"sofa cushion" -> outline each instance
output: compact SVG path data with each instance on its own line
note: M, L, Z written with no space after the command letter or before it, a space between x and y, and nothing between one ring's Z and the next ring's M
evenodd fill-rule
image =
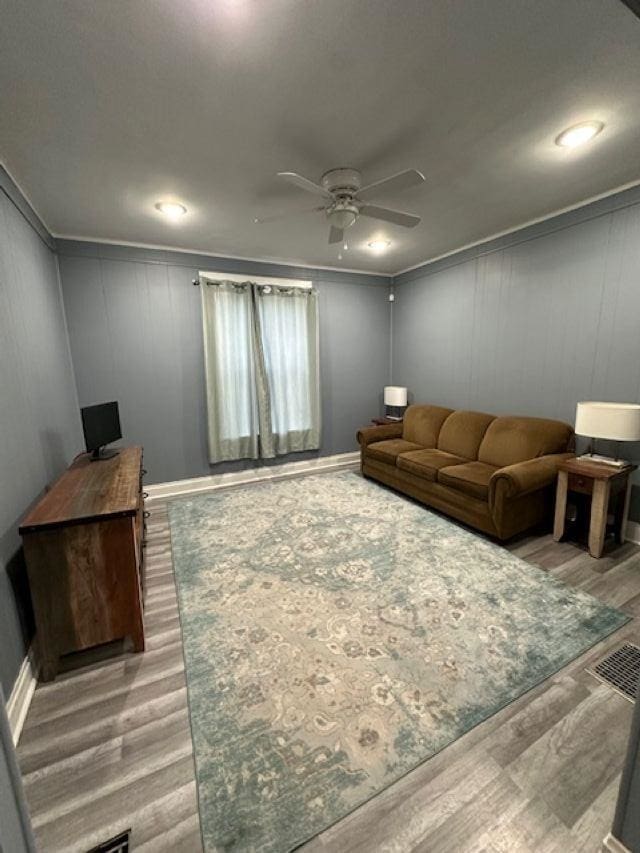
M437 475L438 482L470 496L483 500L488 500L488 494L489 482L493 473L497 470L496 466L477 461L466 462L468 463L442 468Z
M489 426L481 443L478 454L478 460L487 464L502 467L549 454L564 452L569 449L573 435L572 427L560 421L530 417L497 417Z
M436 448L441 426L453 410L444 407L425 405L413 405L406 410L403 423L403 439L410 442L414 442L424 448Z
M462 457L466 460L476 460L478 456L478 450L489 424L495 419L495 415L472 411L459 410L452 413L444 422L439 433L437 445L438 449Z
M421 449L420 445L401 439L389 439L368 444L364 450L365 455L395 466L398 454L409 451Z
M423 449L404 452L397 457L397 467L432 481L436 480L437 471L443 467L461 464L470 460L437 449Z

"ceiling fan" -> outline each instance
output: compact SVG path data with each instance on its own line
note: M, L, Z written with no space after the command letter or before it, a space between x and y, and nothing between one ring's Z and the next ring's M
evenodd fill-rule
M409 228L415 227L421 220L420 216L368 203L367 199L379 192L388 191L397 192L422 183L426 180L420 171L408 169L376 182L363 186L361 174L358 170L351 168L337 168L324 172L318 184L295 172L279 172L279 177L300 188L323 198L325 204L299 212L317 212L324 211L330 225L328 244L343 243L345 230L352 226L361 215ZM288 217L292 214L254 219L258 224Z

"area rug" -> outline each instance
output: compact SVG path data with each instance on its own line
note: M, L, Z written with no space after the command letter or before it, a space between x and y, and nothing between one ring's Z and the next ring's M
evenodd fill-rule
M169 509L173 555L180 610L203 839L206 850L286 852L326 828L625 623L628 617L585 594L571 589L499 547L416 504L348 471L254 485L173 501Z

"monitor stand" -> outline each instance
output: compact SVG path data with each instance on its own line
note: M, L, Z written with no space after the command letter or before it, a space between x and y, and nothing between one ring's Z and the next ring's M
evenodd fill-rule
M103 447L101 448L97 448L92 452L90 457L91 461L100 461L109 459L114 457L118 455L119 451L115 449L107 449Z

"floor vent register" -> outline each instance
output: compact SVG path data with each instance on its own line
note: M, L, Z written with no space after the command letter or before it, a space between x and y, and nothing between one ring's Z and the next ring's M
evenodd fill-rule
M635 702L640 676L640 647L627 642L613 651L588 670L593 676L608 684L627 699Z

